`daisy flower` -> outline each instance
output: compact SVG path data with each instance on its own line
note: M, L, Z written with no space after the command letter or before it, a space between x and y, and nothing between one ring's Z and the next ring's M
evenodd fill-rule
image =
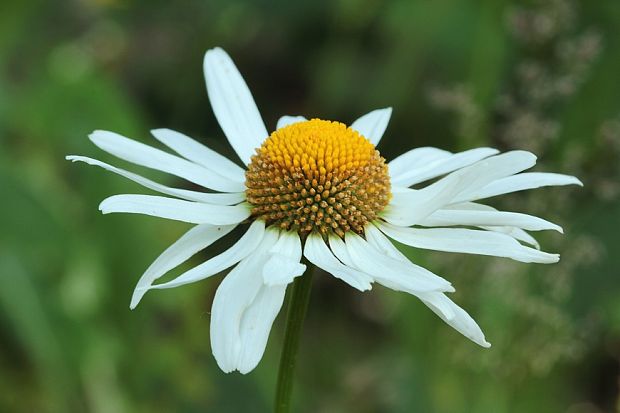
M167 129L151 130L152 135L176 155L108 131L95 131L88 137L97 147L125 161L180 177L210 191L202 192L165 186L139 175L91 158L70 155L66 158L104 168L164 195L121 194L106 198L98 208L104 213L138 213L196 224L152 263L137 283L130 306L133 310L148 290L172 288L202 280L233 267L218 287L212 306L210 336L213 355L222 371L246 373L254 369L263 355L273 321L281 309L287 285L306 271L304 259L359 291L369 291L374 283L416 296L450 326L480 346L490 347L477 323L445 294L455 290L449 281L410 261L393 245L392 240L420 249L503 257L527 263L556 263L560 255L541 251L537 242L527 231L562 230L558 225L532 215L497 210L478 201L499 195L546 186L581 184L577 178L566 175L525 171L535 165L536 157L527 151L500 152L491 148L479 148L457 153L431 147L414 148L387 163L376 148L386 129L392 108L373 110L348 126L339 122L293 116L281 116L274 131L269 134L246 83L228 54L219 47L206 52L204 66L208 96L220 126L245 168L181 133ZM239 226L248 228L230 249L209 259L168 282L155 283L161 277Z

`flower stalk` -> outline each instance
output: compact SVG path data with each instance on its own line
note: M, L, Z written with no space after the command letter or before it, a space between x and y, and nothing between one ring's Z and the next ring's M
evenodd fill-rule
M284 340L280 361L276 391L274 413L289 413L291 410L291 400L294 378L294 374L303 325L310 297L312 279L315 267L306 261L307 268L305 273L301 276L295 279L288 301L288 306Z

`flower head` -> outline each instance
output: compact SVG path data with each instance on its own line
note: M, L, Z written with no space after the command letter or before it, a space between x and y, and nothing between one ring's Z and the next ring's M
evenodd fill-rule
M252 206L252 216L284 230L294 230L302 236L315 232L326 236L332 232L344 237L345 233L351 231L363 234L366 225L378 218L379 213L387 206L390 198L390 180L385 160L367 139L342 123L313 119L284 126L271 134L253 156L246 173L247 200Z
M391 239L416 248L504 257L524 262L555 263L560 255L543 252L528 231L553 230L563 232L559 226L540 218L521 213L500 211L477 201L502 194L553 185L581 184L578 179L566 175L525 171L535 165L536 157L525 150L502 153L487 147L456 153L430 147L412 149L388 163L375 148L385 131L391 114L390 108L371 111L348 126L341 123L286 115L279 120L276 129L269 135L248 88L228 54L218 47L205 53L204 68L208 94L216 117L228 140L245 165L245 169L185 135L165 128L151 131L154 137L178 155L148 146L112 132L96 131L89 136L94 145L126 161L175 175L212 191L204 192L168 187L133 173L90 158L69 155L68 160L81 161L107 169L166 196L128 194L111 196L100 203L102 213L139 213L197 224L157 258L139 279L130 306L134 309L148 290L170 288L202 280L234 266L217 289L212 308L211 341L213 354L222 370L247 373L256 366L262 357L273 321L281 309L287 285L306 270L302 257L360 291L370 290L374 282L416 296L447 323L480 346L490 347L477 323L445 294L455 290L447 280L411 262L392 245ZM248 228L232 247L164 284L154 281L241 225Z

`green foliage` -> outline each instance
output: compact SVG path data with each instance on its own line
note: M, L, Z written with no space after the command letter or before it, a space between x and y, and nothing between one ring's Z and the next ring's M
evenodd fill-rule
M363 295L320 273L316 277L302 343L294 398L299 412L604 412L618 411L620 316L619 246L620 197L620 2L615 0L445 1L193 1L180 2L92 0L75 1L3 0L0 14L0 412L270 412L282 339L283 316L279 316L263 361L249 376L226 375L218 370L209 348L209 307L219 279L148 295L135 312L128 309L132 287L148 264L186 229L183 224L135 216L100 216L96 206L105 196L143 190L104 171L64 161L66 154L83 154L110 160L86 140L92 129L109 129L146 142L150 128L169 127L189 134L236 160L210 110L201 71L203 51L218 44L228 50L247 79L267 124L272 128L280 114L300 114L349 122L371 109L393 105L395 113L379 150L389 159L411 147L431 145L454 151L481 145L532 150L539 155L539 169L579 175L586 188L543 189L492 202L506 209L537 214L563 225L566 235L540 234L542 248L562 253L563 260L556 266L526 265L499 259L404 250L413 260L450 279L459 291L454 298L478 320L494 347L481 350L445 325L414 298L378 287ZM156 175L161 182L173 184L173 178Z

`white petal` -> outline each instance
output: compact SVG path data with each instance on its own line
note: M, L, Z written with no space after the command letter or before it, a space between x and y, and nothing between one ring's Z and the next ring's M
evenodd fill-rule
M367 225L365 229L365 234L369 243L383 253L391 257L405 262L409 262L409 259L402 254L380 230L373 225ZM452 319L455 315L452 307L446 303L447 298L442 292L426 292L413 294L422 300L427 306L430 303L434 306L436 310L441 312L446 319ZM387 287L392 288L390 285L383 284ZM395 288L398 290L403 290L400 288Z
M517 240L528 244L536 248L536 249L540 249L540 245L535 238L525 231L519 228L511 227L499 227L495 226L491 227L484 226L480 227L489 231L497 232L505 234Z
M510 236L516 240L524 242L533 246L537 249L541 249L539 243L529 234L520 228L509 226L490 226L480 225L480 228L491 231L502 233ZM446 209L461 209L477 211L497 211L497 209L487 205L471 202L464 203L455 204L444 207ZM558 226L560 233L564 231Z
M391 241L374 225L370 224L364 228L366 239L368 242L380 251L389 256L396 259L407 262L409 259L393 245Z
M273 310L278 306L278 294L273 294L286 287L272 287L272 294L261 292L264 287L261 276L255 276L260 273L266 259L266 251L274 244L277 237L273 231L268 231L261 244L251 255L241 261L224 279L216 291L212 308L210 331L210 336L213 355L221 369L227 373L236 370L250 371L250 363L254 361L258 353L262 354L268 331L275 315ZM250 328L261 328L254 337ZM244 366L240 364L242 353L245 361ZM265 320L258 320L257 316L265 316ZM252 307L255 302L256 304L248 314L248 309ZM246 347L255 346L254 350Z
M306 270L306 266L300 263L302 252L301 241L298 234L294 232L281 231L279 235L279 239L269 252L267 261L262 272L264 283L268 285L286 285L294 280L294 278L303 274Z
M195 140L179 132L164 128L151 130L152 135L161 142L185 158L210 170L215 172L220 175L233 181L243 183L245 180L245 170L230 160Z
M438 292L417 293L415 295L419 298L443 320L476 343L484 347L490 347L490 344L485 340L484 335L473 319L465 312L448 298L444 293ZM364 230L369 242L386 254L396 259L407 260L405 256L396 249L393 245L377 228L372 225L368 225Z
M387 276L377 278L377 282L387 287L399 291L405 291L423 300L431 301L436 304L437 309L443 313L446 318L451 318L455 316L451 308L442 304L443 300L435 296L443 296L443 293L433 292L417 292L413 291L397 279ZM372 225L367 225L365 232L369 243L380 251L388 256L410 264L409 260L397 250L385 236L376 228ZM337 236L330 236L330 244L335 254L342 262L351 267L356 268L356 265L351 258L347 250L345 243Z
M172 280L168 282L160 284L152 285L150 289L161 289L172 288L202 280L218 273L232 266L249 255L264 243L275 242L276 234L271 231L265 231L265 227L263 221L257 220L252 223L248 230L232 247L220 254L191 269ZM256 274L262 281L259 271Z
M364 274L370 282L374 282L374 277L366 271L355 263L348 251L345 243L339 236L335 234L331 234L328 239L329 241L329 246L334 256L341 262L346 266L360 272Z
M319 234L310 234L306 240L303 253L306 258L318 267L338 278L355 288L361 291L366 291L371 289L372 278L366 274L343 264L334 256Z
M457 170L473 164L481 160L498 153L496 149L483 147L441 157L438 153L434 155L434 159L427 156L424 164L412 164L410 168L399 173L392 172L392 161L389 165L393 185L395 185L407 187Z
M522 245L514 239L504 234L486 231L456 228L440 228L424 229L399 227L388 224L378 223L379 228L389 237L405 244L418 248L449 252L456 252L504 257L523 262L552 263L559 261L559 255L542 252Z
M276 130L292 124L302 122L307 120L305 117L301 116L282 116L277 122Z
M446 205L450 204L455 195L458 194L459 188L462 184L461 177L457 175L449 175L449 176L437 182L422 189L418 190L396 187L392 187L392 198L387 206L380 214L382 218L391 223L396 225L407 226L417 224L422 221L429 215Z
M453 155L451 152L432 147L418 147L402 154L388 163L389 171L393 181L403 174L409 174L413 170L417 170L437 161L451 157Z
M192 228L161 254L148 268L139 280L133 294L129 308L133 309L138 305L144 294L154 281L187 260L192 256L210 245L230 232L236 225L220 226L216 226L208 224L201 224Z
M381 215L385 220L396 225L407 226L417 224L433 212L445 206L455 202L460 194L477 190L495 180L521 171L534 165L536 158L533 154L523 151L512 151L484 159L472 165L454 172L434 183L419 190L405 188L393 187L393 199Z
M399 260L382 253L355 233L350 232L345 235L345 244L351 260L358 269L362 269L369 274L377 281L392 288L415 294L423 292L436 291L455 291L448 281L436 275L431 272L408 261Z
M212 352L220 369L227 374L237 369L242 342L240 332L241 321L246 310L253 302L262 286L262 280L256 274L264 263L255 256L251 256L240 262L224 279L217 288L212 306L210 328L210 337Z
M388 125L392 112L392 107L375 110L366 114L354 121L351 127L365 137L376 146L382 137Z
M420 222L420 225L430 227L457 226L510 226L532 231L550 230L554 230L562 233L563 231L561 227L543 219L530 215L519 213L499 211L488 211L460 209L451 207L436 211Z
M530 152L524 151L510 151L481 160L472 165L455 172L451 175L461 175L463 178L463 186L458 194L474 191L498 179L518 173L535 165L536 161L536 156Z
M217 225L237 224L250 216L250 208L244 204L231 206L225 205L213 205L158 196L131 194L122 194L109 197L102 201L98 208L105 214L112 213L136 213L197 224L207 223Z
M486 341L484 334L478 325L468 313L444 295L436 295L430 300L422 300L425 304L443 320L466 337L483 347L487 348L492 345ZM450 308L453 314L453 318L447 318L444 314L446 307Z
M415 290L410 287L410 281L403 282L401 277L395 277L390 273L383 273L379 276L375 278L377 282L387 287L397 291L405 291L419 298L432 298L434 294L439 294L434 292L420 292ZM344 242L338 236L330 236L330 245L335 254L345 265L364 271L362 265L355 262L351 257ZM379 233L381 237L385 238L379 231L371 225L367 225L366 236L373 239L372 242L369 238L368 242L384 254L389 257L395 258L407 264L411 264L408 259L398 252L390 243L391 249L379 241L370 234L373 228ZM451 317L453 316L449 309L446 309L446 316Z
M255 151L269 135L248 87L229 55L220 48L215 48L206 52L204 60L204 69L208 95L215 115L225 135L243 162L247 165Z
M133 140L112 132L97 130L89 135L90 140L101 149L124 160L149 168L169 173L210 189L226 192L241 192L245 190L245 185L241 182L236 182L215 174L201 166L187 160Z
M286 288L286 284L273 286L263 285L252 303L245 311L241 321L240 329L241 347L237 367L240 373L246 374L255 368L262 357L264 353L272 325L282 306L284 300ZM253 272L250 276L256 276Z
M128 171L121 169L91 158L80 156L67 156L66 159L74 162L79 161L84 162L90 165L97 166L122 176L135 182L145 187L159 192L165 194L192 201L221 205L230 205L237 204L245 200L245 193L241 192L235 193L206 193L182 189L168 187Z
M575 177L561 174L532 172L530 173L523 173L496 180L483 187L471 192L464 193L458 197L458 201L474 200L487 198L508 193L548 186L553 186L576 185L583 186L580 180Z

